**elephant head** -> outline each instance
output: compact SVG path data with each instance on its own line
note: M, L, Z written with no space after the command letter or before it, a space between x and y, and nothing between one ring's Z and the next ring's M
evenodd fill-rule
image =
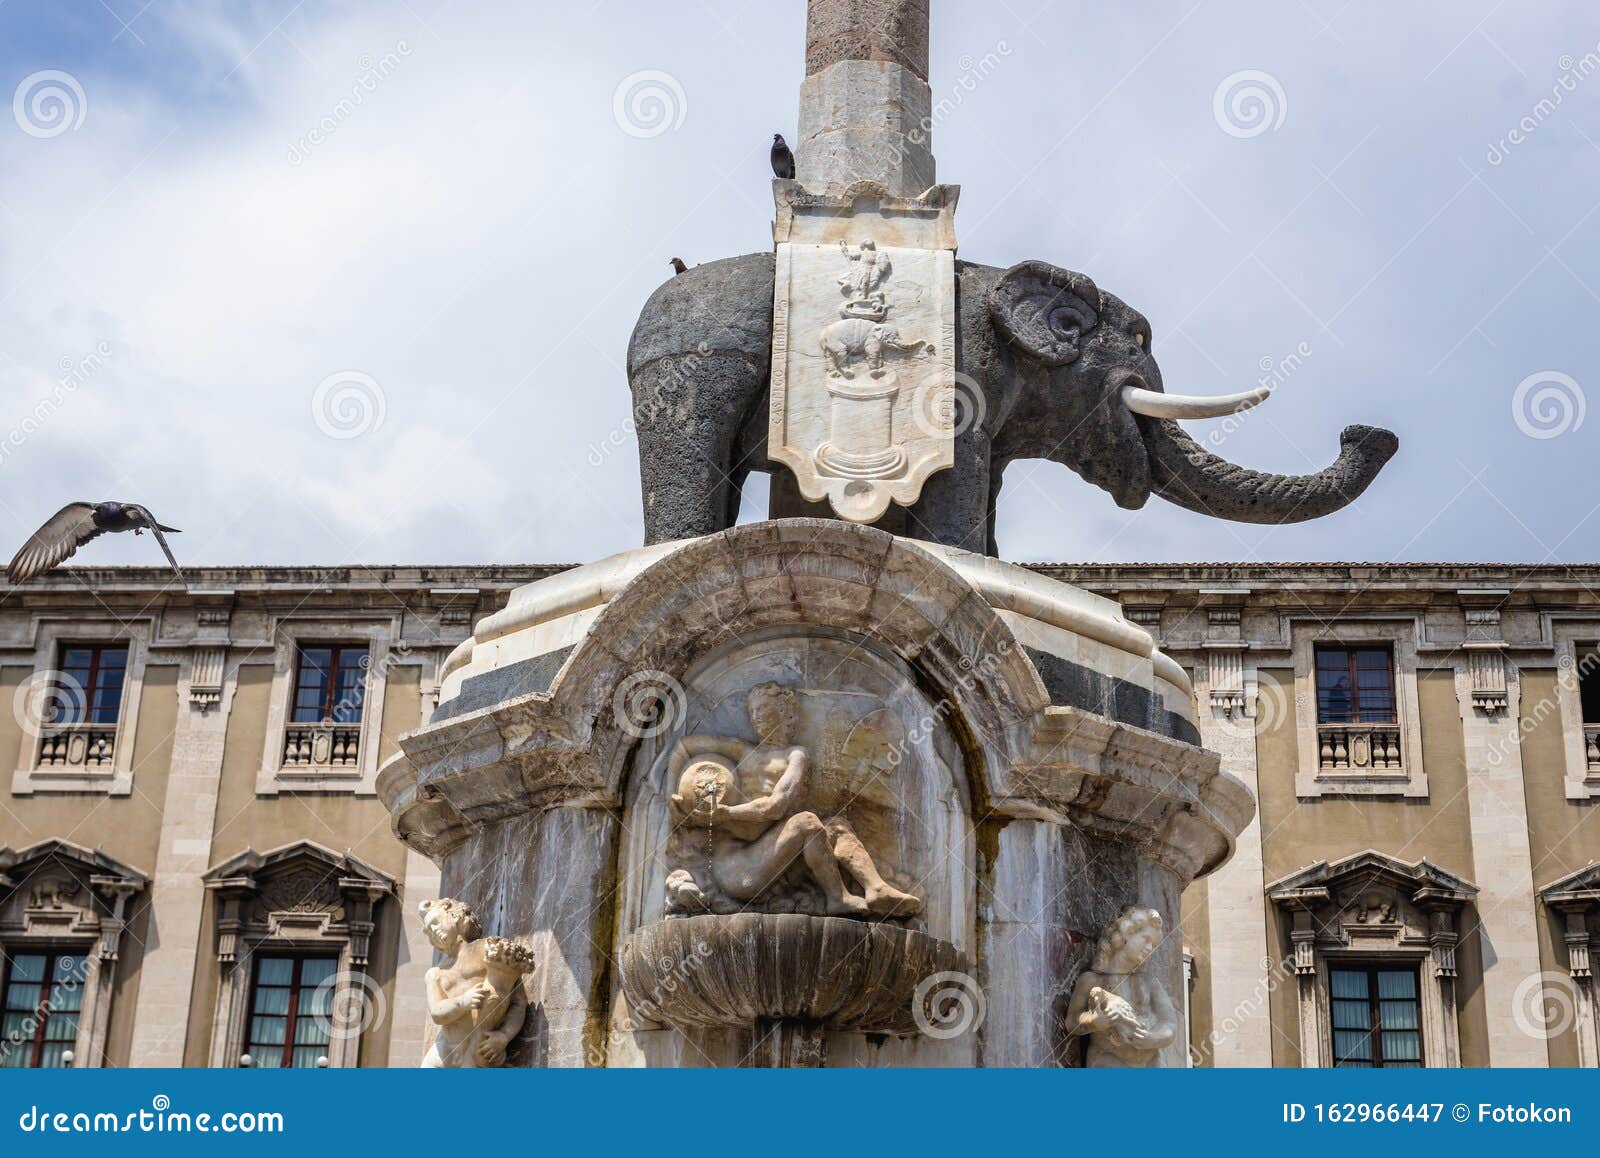
M1140 509L1152 492L1187 509L1229 520L1262 523L1290 523L1313 519L1340 509L1362 493L1396 451L1399 442L1389 430L1353 425L1341 432L1341 452L1333 464L1315 474L1288 476L1244 469L1204 449L1178 426L1177 419L1218 417L1249 409L1269 397L1269 387L1211 399L1167 394L1151 348L1151 330L1146 318L1082 274L1029 260L1001 273L986 298L989 315L1022 383L1021 395L996 439L997 459L1041 457L1061 462L1110 493L1120 507Z

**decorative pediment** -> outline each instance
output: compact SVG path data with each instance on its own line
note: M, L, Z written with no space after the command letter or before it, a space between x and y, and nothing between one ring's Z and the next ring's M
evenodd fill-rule
M218 902L218 958L233 963L239 952L241 940L276 939L297 942L349 942L352 965L366 964L375 904L398 891L395 878L347 853L339 853L310 841L300 841L262 853L248 848L209 870L201 878Z
M1318 949L1429 950L1438 976L1454 976L1457 912L1477 895L1477 886L1424 860L1405 862L1370 849L1342 860L1312 864L1267 886L1268 898L1292 914L1293 969L1305 975L1314 972Z
M1544 903L1553 907L1588 907L1600 902L1600 863L1595 863L1550 883L1539 890L1539 897Z
M1374 887L1391 889L1406 894L1418 904L1465 904L1474 898L1478 891L1475 885L1424 860L1408 863L1370 849L1337 861L1322 861L1297 871L1269 885L1266 893L1277 903L1293 905L1305 894L1308 900L1316 894L1341 895Z
M129 897L146 888L147 875L99 851L61 840L49 840L22 849L0 848L0 933L12 938L96 938L101 959L115 960Z
M1546 906L1562 915L1564 922L1563 937L1568 953L1568 970L1575 980L1587 980L1592 977L1591 948L1595 933L1594 909L1600 904L1600 863L1596 863L1560 878L1539 890L1539 897Z

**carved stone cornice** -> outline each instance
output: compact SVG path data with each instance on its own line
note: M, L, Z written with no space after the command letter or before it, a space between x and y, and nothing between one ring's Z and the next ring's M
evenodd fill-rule
M1008 589L989 572L972 581L935 553L874 529L826 520L795 519L733 528L658 555L608 600L546 691L529 693L437 722L400 738L404 757L387 763L377 785L400 839L428 855L440 858L465 839L472 825L554 805L615 807L635 738L620 719L615 690L642 672L660 682L664 704L695 659L764 630L815 632L863 640L907 662L933 698L960 719L972 749L967 763L974 793L994 815L1051 819L1129 843L1185 880L1224 861L1255 807L1245 785L1221 771L1216 754L1075 708L1053 705L1038 672L1000 612L1041 614L1053 585ZM1152 649L1148 634L1111 615L1102 623L1064 603L1061 614L1083 614L1080 629L1158 664L1159 679L1184 679L1180 668ZM480 624L480 634L501 631L496 616Z

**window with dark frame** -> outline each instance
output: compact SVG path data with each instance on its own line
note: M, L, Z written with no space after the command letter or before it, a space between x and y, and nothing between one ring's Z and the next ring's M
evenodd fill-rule
M369 650L366 645L320 645L303 645L298 648L295 687L291 719L293 723L321 723L356 724L362 721Z
M1578 666L1582 719L1584 724L1591 727L1600 726L1600 649L1590 649L1583 652L1579 659Z
M1418 976L1416 968L1373 965L1349 965L1329 969L1334 1066L1338 1068L1422 1068L1422 1054Z
M65 1068L71 1064L65 1056L76 1040L88 959L75 953L8 953L0 963L4 981L3 1012L0 1016L0 1068Z
M1315 651L1318 724L1372 723L1391 724L1397 723L1393 656L1392 649L1386 646L1328 647L1318 646Z
M88 723L113 725L118 722L127 667L128 651L126 644L84 644L74 643L61 646L51 706L54 716L47 724L67 725Z
M256 956L246 1049L255 1068L312 1068L328 1053L334 978L337 967L336 958L303 956Z

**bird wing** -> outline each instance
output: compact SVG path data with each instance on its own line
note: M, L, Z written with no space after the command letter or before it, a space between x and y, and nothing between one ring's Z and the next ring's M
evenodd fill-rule
M104 532L94 524L92 504L75 501L62 508L32 535L19 550L8 566L7 577L12 584L19 584L54 567L74 554L78 548Z
M143 521L146 528L150 530L161 548L178 579L183 581L183 574L164 535L162 527L150 511L141 505L133 504L132 508Z

